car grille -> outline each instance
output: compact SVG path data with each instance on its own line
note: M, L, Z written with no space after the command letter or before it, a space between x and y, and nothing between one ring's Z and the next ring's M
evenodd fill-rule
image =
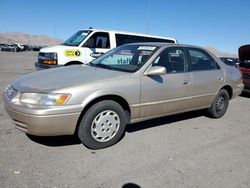
M7 97L11 100L17 95L17 90L11 85L10 85L5 89L5 93Z

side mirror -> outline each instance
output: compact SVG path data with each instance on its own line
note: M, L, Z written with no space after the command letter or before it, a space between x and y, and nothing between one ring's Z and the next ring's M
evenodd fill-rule
M91 57L96 58L97 58L104 54L105 53L99 52L94 52L90 54Z
M150 68L144 73L144 75L149 76L150 76L165 75L166 73L166 68L162 66L154 66Z

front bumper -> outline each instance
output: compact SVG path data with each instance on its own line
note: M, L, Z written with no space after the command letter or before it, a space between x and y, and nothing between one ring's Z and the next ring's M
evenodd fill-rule
M41 136L50 136L69 135L73 135L75 132L76 126L81 113L80 107L73 107L69 106L61 108L49 109L31 109L27 107L21 106L21 107L14 104L9 101L6 95L4 95L5 110L14 122L16 124L16 128L24 132L32 135Z
M15 124L17 129L29 134L39 136L49 136L68 135L72 135L74 134L78 119L80 115L80 113L75 113L67 114L40 116L35 115L27 114L13 110L5 106L6 111L13 120Z
M37 62L35 62L35 70L37 71L51 68L61 67L64 65L50 65L44 64Z

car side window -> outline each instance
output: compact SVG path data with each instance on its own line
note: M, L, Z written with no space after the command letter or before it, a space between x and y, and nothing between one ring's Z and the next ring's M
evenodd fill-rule
M169 47L171 48L167 48L161 52L159 56L154 60L152 66L162 66L166 68L168 74L169 73L180 73L185 71L185 60L184 51L182 48L174 47Z
M204 51L205 50L192 48L187 50L189 55L190 61L189 70L194 71L203 71L210 70L219 69L219 67L213 58L207 53Z
M105 32L98 32L94 34L86 41L86 42L83 46L83 47L96 48L110 48L110 43L109 34Z

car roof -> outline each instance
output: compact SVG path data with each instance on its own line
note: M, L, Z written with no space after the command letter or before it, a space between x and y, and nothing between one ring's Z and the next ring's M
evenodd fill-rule
M163 42L142 42L140 43L133 43L123 44L126 45L134 45L132 44L141 45L151 45L161 48L173 47L177 47L194 48L203 50L213 57L215 59L219 58L213 53L209 50L205 48L199 46L184 44L167 43Z
M222 58L231 59L240 59L237 57L225 56L218 56L218 58Z

